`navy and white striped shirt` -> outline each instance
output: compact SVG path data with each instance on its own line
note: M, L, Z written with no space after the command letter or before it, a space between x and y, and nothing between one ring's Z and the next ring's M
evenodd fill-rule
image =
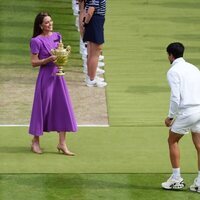
M86 0L86 11L87 11L89 7L95 7L94 15L95 14L105 16L106 10L106 0Z

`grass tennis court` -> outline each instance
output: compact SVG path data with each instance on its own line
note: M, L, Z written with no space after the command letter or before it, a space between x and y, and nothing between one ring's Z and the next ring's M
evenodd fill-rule
M56 154L57 135L53 133L44 135L41 142L46 153L40 156L31 153L29 149L30 137L27 133L27 127L0 127L0 200L20 200L27 199L50 200L63 200L68 199L72 200L121 199L125 200L134 199L144 200L149 199L199 199L199 194L195 194L188 191L188 187L192 182L197 170L195 159L196 155L189 135L185 137L181 143L182 157L182 170L187 187L183 191L177 192L164 191L160 187L160 183L165 180L171 174L167 145L167 130L163 125L163 121L168 111L169 91L166 79L166 75L169 65L165 51L165 47L171 42L179 40L185 44L186 48L185 58L200 67L200 38L199 15L200 2L196 0L143 0L126 0L122 1L116 0L108 0L105 31L106 41L104 48L106 77L108 84L106 91L110 128L80 128L78 134L69 134L69 147L78 154L72 158ZM32 24L36 13L44 9L49 11L54 17L55 29L62 33L75 51L71 58L70 65L75 68L80 68L79 41L79 36L74 25L75 20L71 8L71 1L61 0L57 1L33 0L8 1L2 0L0 8L0 21L1 27L0 36L0 92L5 91L4 84L13 81L25 92L31 87L37 72L32 70L29 61L29 54L28 43L32 33ZM28 109L30 105L26 105L26 99L31 98L25 95L21 96L23 103L18 105L21 109L21 113L9 113L1 102L5 101L6 96L0 95L0 119L10 123L13 116L29 117ZM19 102L14 99L7 99L11 102ZM31 80L27 77L33 73Z
M15 174L13 175L3 174L1 177L1 199L19 199L23 200L28 199L32 200L36 199L41 200L47 199L49 200L60 199L64 200L65 199L73 200L98 199L114 200L116 199L120 200L129 199L148 199L152 200L159 199L197 199L199 198L198 194L192 194L188 191L177 192L173 191L163 191L159 186L160 182L166 177L166 175L150 174L21 174L20 176ZM6 192L8 187L16 188L14 192L8 193ZM186 175L187 181L192 181L193 175ZM27 192L23 193L26 189Z

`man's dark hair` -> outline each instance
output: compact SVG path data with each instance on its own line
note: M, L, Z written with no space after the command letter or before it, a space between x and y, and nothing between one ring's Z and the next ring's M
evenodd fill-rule
M183 57L184 51L185 48L183 44L179 42L176 42L169 44L166 50L167 50L168 55L174 55L172 56L176 59L177 58Z

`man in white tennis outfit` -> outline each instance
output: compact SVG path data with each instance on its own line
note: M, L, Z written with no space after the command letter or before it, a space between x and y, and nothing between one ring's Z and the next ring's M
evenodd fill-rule
M191 64L187 62L183 59L184 47L182 43L176 42L168 45L167 50L169 60L171 64L171 68L168 70L167 77L171 90L169 114L165 121L165 126L170 127L168 140L170 159L172 167L172 174L170 178L165 182L161 184L164 189L172 189L176 190L181 189L185 186L185 184L180 172L180 153L178 143L181 138L187 133L191 132L194 145L197 151L198 159L198 175L194 182L190 187L190 191L200 192L200 72L198 68Z

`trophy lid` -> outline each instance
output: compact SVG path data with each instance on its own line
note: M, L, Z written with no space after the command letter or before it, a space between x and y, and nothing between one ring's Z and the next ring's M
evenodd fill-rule
M60 50L64 49L64 46L61 39L60 42L58 44L58 49L62 49Z

